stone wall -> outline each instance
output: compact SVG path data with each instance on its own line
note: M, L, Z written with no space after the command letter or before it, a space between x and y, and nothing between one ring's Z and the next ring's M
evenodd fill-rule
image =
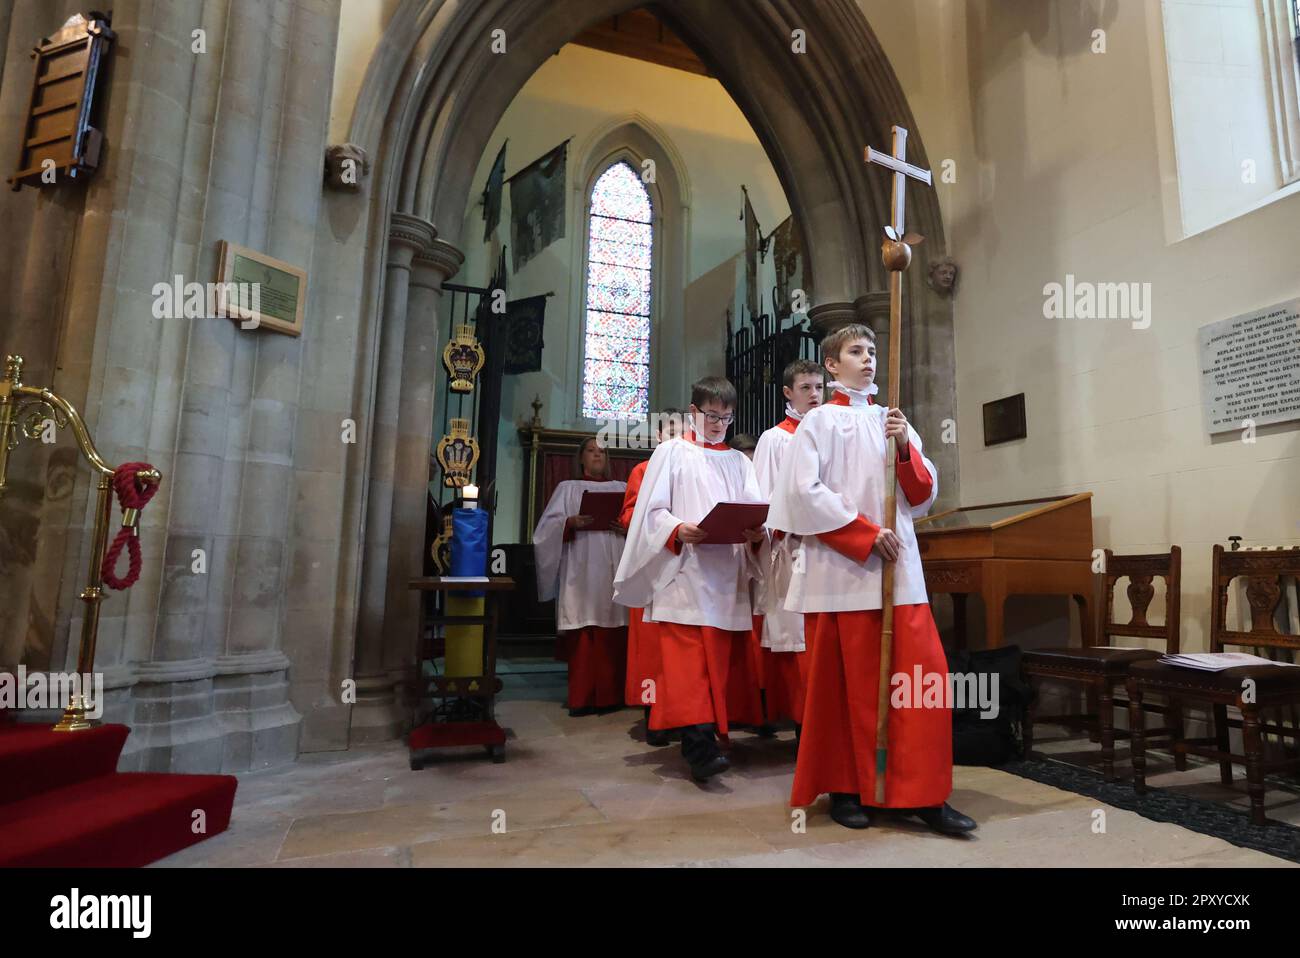
M0 319L2 349L28 356L27 382L51 386L82 408L100 451L110 463L147 459L164 472L164 486L144 514L140 534L146 561L143 579L126 595L112 593L103 604L97 660L110 692L105 718L133 726L123 766L151 770L245 769L290 760L298 753L300 714L290 699L283 626L296 612L294 586L307 578L295 541L294 505L302 496L295 461L303 393L319 376L305 366L311 339L242 331L225 318L156 318L154 284L216 279L218 241L232 240L304 267L313 277L328 94L333 67L338 0L126 2L113 6L114 43L100 110L106 143L102 166L87 183L2 194L4 220L30 227L6 229L5 285L20 306ZM4 579L6 655L24 645L33 666L71 667L78 630L88 531L88 470L79 463L71 493L41 503L34 576ZM0 106L6 156L12 156L31 77L25 50L58 27L76 5L19 0L9 24ZM47 649L32 644L22 607L54 617ZM41 478L41 451L27 443L18 453L31 483Z

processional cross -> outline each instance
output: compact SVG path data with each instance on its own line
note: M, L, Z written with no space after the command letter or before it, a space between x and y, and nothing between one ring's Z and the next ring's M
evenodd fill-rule
M919 244L923 238L916 234L904 233L907 179L912 178L932 186L932 173L905 161L908 130L894 125L892 155L866 147L865 162L883 166L893 171L891 204L893 221L884 228L885 238L882 245L882 260L889 273L890 310L888 342L888 409L898 408L900 392L902 275L911 262L911 246ZM894 609L894 561L883 562L882 591L882 625L877 708L875 798L876 804L884 804L888 748L888 728ZM897 443L893 437L887 440L884 528L894 531L896 525L896 477Z

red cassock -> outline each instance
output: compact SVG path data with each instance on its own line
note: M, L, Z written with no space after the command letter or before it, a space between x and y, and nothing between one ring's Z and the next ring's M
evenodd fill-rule
M658 626L663 663L658 695L651 711L649 727L655 730L675 729L690 725L716 724L718 733L726 735L732 725L759 725L762 721L762 709L748 641L749 633L724 630L713 627L662 622Z
M652 706L649 727L655 730L665 730L700 724L715 724L719 733L725 736L732 725L758 726L763 723L763 714L756 641L752 630L732 631L708 626L661 622L654 625L658 630L658 649L661 661L657 686L663 692ZM679 554L682 547L674 531L667 548Z
M562 633L560 637L568 664L568 708L604 708L618 705L622 701L625 669L627 627L612 628L589 626L578 630Z
M557 637L557 658L568 663L568 709L605 708L618 705L621 700L626 671L627 637L630 627L604 627L591 625L575 630L561 632ZM572 541L576 534L571 530L566 530L563 537L566 542Z
M766 719L771 722L787 719L800 725L804 722L807 676L809 656L807 651L791 652L760 648L760 654Z
M880 560L871 552L881 527L867 518L859 504L857 517L830 532L794 529L806 542L816 539L818 555L806 554L805 564L837 569L844 582L808 572L803 594L790 603L804 606L807 676L802 732L790 805L807 806L824 793L856 794L866 806L875 805L875 751L881 624L881 608L852 608L853 602L880 605ZM800 425L793 466L804 474L788 474L779 523L797 525L795 510L807 513L819 507L814 496L825 496L836 509L880 497L880 481L867 474L876 466L876 451L883 448L883 409L855 401L852 443L834 451L846 457L852 448L861 459L834 467L835 456L817 461L847 430L846 396L842 392ZM893 675L948 676L946 658L925 595L921 569L911 522L912 513L928 508L936 491L936 478L913 432L911 442L900 451L896 478L900 492L898 533L904 544L896 577L896 596L902 591L907 600L894 606ZM919 689L911 699L891 707L888 725L888 758L884 808L941 806L952 789L951 709L922 698ZM824 492L810 478L831 468ZM847 588L850 582L862 582L861 588ZM803 436L811 421L815 432ZM880 514L873 500L870 511Z
M857 794L865 805L875 805L875 749L881 621L880 610L805 613L808 671L803 726L790 805L809 806L822 794L832 792ZM948 708L890 708L885 807L925 807L942 805L952 791L952 718ZM948 674L945 655L928 605L894 606L894 672L909 674L918 664L926 674Z
M633 607L629 612L629 621L627 633L625 703L630 706L645 706L651 704L643 700L648 688L646 681L658 683L662 662L656 624L643 622L643 609ZM639 490L648 464L648 460L637 464L628 477L623 506L619 519L620 524L626 528L630 523Z
M623 705L627 635L627 611L612 601L612 576L621 554L622 537L611 531L574 532L566 520L577 512L585 491L624 492L624 483L584 475L581 480L564 481L558 485L534 532L534 546L537 557L539 599L557 598L557 657L568 663L568 707L572 709L617 707Z
M770 722L785 720L802 723L805 694L807 656L803 647L803 615L783 610L787 583L776 569L787 556L783 533L776 531L772 535L771 554L764 557L766 615L755 615L754 634L757 668L764 694L765 718ZM786 418L760 436L754 458L755 468L763 495L770 500L781 463L802 417L788 405Z
M806 653L802 651L775 651L761 645L765 616L756 614L753 618L752 639L750 646L753 672L763 693L764 718L768 723L787 719L801 725L805 698L806 670Z
M751 662L751 669L755 677L758 686L761 690L766 687L764 665L761 654L761 641L763 629L764 618L762 614L757 613L752 616L749 646Z
M723 444L697 443L691 434L660 443L640 480L624 553L615 580L615 600L632 607L641 606L652 621L661 660L648 727L658 730L713 723L722 735L734 724L762 724L762 709L752 655L750 582L759 572L756 551L748 545L682 545L676 538L676 529L684 522L698 523L718 501L762 501L749 459ZM638 633L637 660L644 663L640 640L644 633Z

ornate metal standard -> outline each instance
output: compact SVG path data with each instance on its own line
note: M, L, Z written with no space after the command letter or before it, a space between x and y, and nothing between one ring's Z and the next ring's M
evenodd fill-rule
M104 597L102 571L112 507L112 483L116 470L108 465L98 452L79 413L69 402L48 389L24 385L21 381L24 359L11 354L7 359L4 379L0 381L0 497L4 496L10 455L22 438L40 439L51 423L59 429L71 426L79 447L98 476L96 509L88 571L88 583L79 596L86 606L78 655L77 674L88 676L93 670L99 620L99 605ZM72 697L55 731L75 731L93 727L87 719L84 690ZM145 470L136 475L137 481L155 486L162 480L158 470ZM126 521L135 522L135 516L126 516Z
M892 155L881 153L867 146L865 161L883 166L894 171L892 187L892 224L884 228L885 238L882 247L882 260L889 273L890 307L887 384L889 409L898 408L900 391L902 274L911 263L911 246L922 241L920 236L904 233L906 179L912 177L930 185L931 172L905 162L907 129L894 125ZM894 562L886 560L883 565L881 647L876 739L876 804L884 804L887 755L890 679L892 667ZM892 531L896 524L896 442L892 437L887 441L884 527Z
M444 348L443 358L450 377L450 388L453 392L466 393L473 391L475 378L483 367L486 359L484 348L475 337L475 328L467 324L462 324L456 328L454 336Z

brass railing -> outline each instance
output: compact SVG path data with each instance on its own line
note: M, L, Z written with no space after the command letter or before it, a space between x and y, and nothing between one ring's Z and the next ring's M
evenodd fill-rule
M69 402L50 390L26 385L21 382L24 359L11 354L6 359L5 377L0 382L0 499L5 493L10 453L17 448L21 438L40 439L51 423L59 429L71 426L78 445L97 475L97 500L86 587L78 596L85 604L77 668L78 675L89 676L93 671L99 620L99 605L104 597L102 570L111 518L113 469L100 456L79 413ZM60 721L54 728L58 731L75 731L91 728L92 724L86 717L85 689L79 686L69 702ZM137 480L157 485L162 479L156 469L137 473Z

